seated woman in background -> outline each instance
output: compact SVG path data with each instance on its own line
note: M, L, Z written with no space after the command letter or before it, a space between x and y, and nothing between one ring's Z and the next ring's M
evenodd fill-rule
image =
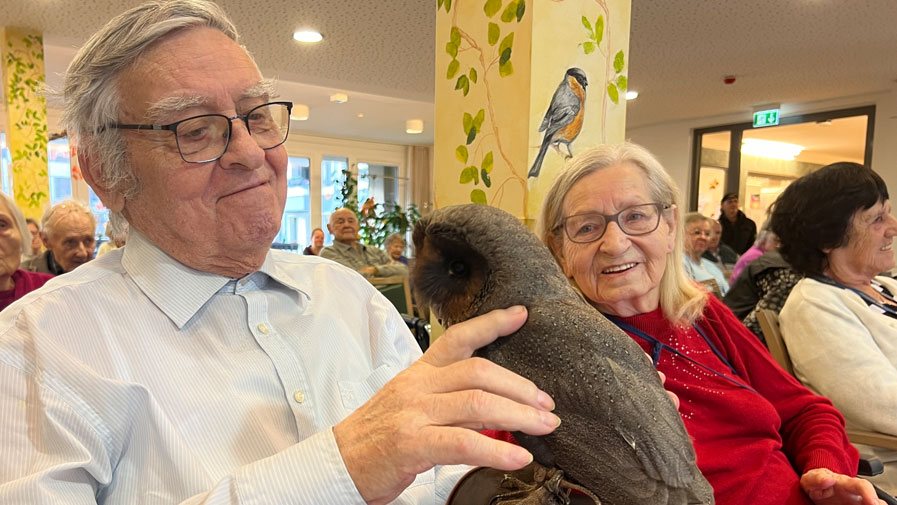
M784 305L792 288L803 276L792 268L782 257L777 249L766 253L750 263L738 278L734 280L728 293L723 299L723 303L731 309L737 318L741 319L744 325L766 344L762 330L757 319L758 312L762 310L772 310L778 315Z
M713 487L717 505L874 504L879 502L870 483L855 477L859 455L846 438L842 418L829 401L810 392L779 367L754 336L722 304L685 275L683 264L683 237L679 212L679 193L672 179L652 155L639 146L627 144L592 148L577 155L555 181L545 198L538 232L566 274L596 310L600 310L652 355L657 369L666 375L665 388L679 396L681 415L694 444L698 466ZM575 217L587 215L595 226L577 227Z
M702 256L707 249L711 233L711 220L696 211L686 214L684 221L685 233L685 249L683 257L686 274L692 279L706 286L710 292L719 298L725 296L729 289L729 285L722 271L713 263Z
M4 193L0 193L0 310L26 294L40 287L53 276L49 274L25 271L19 268L22 256L30 251L32 240L24 215L12 199Z
M768 223L761 229L753 246L750 248L741 256L732 270L730 280L733 285L743 270L755 260L767 252L777 250L779 246L779 238L775 233L768 229Z
M323 247L325 236L323 230L320 228L315 228L312 233L311 239L312 243L306 247L303 251L303 255L319 255Z
M390 257L392 261L408 265L410 261L403 254L407 244L403 235L399 233L393 233L386 237L384 244L384 248L386 252Z
M852 426L897 435L897 280L879 274L895 266L893 242L897 232L897 220L891 213L888 191L881 177L863 165L844 162L826 166L791 183L776 201L770 226L780 236L782 256L797 270L807 276L794 287L780 314L780 325L797 377L813 390L831 399ZM897 459L875 451L884 461ZM897 492L897 485L889 484L882 487ZM882 478L895 473L886 471Z

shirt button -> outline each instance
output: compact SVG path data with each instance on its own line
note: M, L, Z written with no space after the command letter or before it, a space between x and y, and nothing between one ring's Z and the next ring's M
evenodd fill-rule
M262 323L257 326L258 330L263 334L268 334L269 331L267 326L266 325Z
M302 391L298 390L294 392L294 398L297 403L303 403L305 399L304 393Z

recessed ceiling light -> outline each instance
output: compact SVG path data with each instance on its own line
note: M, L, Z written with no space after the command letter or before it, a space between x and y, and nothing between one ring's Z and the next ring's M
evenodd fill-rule
M762 157L791 161L804 150L804 146L794 144L751 138L744 138L741 150L742 154L749 154Z
M406 133L411 134L419 134L423 132L423 120L419 119L412 119L406 121Z
M637 98L639 94L638 92L633 90L630 90L626 92L625 97L626 100L633 100Z
M347 94L343 93L335 93L330 96L330 100L331 102L340 103L345 103L349 100Z
M303 121L309 119L309 106L302 104L294 104L290 117L291 119L296 120Z
M294 32L293 37L296 41L308 43L315 43L321 41L323 38L322 34L316 31L312 30L301 30Z
M362 113L358 113L357 116L359 118L363 118L366 116Z

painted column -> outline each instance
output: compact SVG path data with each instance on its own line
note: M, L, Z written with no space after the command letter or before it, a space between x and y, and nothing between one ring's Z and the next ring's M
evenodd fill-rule
M12 160L11 167L14 198L26 216L39 220L44 208L49 202L49 185L47 151L48 133L46 100L42 93L45 83L44 59L42 37L40 33L6 27L0 38L0 56L2 60L3 95L5 100L7 142Z
M437 0L437 35L435 120L435 207L474 202L499 207L515 215L531 227L538 216L543 196L568 157L592 145L624 141L630 8L630 0ZM555 118L547 133L542 128L546 114Z

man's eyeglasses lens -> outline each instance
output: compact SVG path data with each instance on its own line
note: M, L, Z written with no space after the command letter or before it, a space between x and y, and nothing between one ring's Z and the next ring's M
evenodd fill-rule
M269 149L279 146L286 140L289 130L289 104L285 102L275 102L258 106L244 115L239 115L232 119L222 114L210 114L193 117L177 123L175 134L179 151L184 161L196 163L213 161L223 156L227 148L232 129L233 119L242 119L252 137L262 149Z
M653 232L658 227L661 213L666 206L655 203L648 203L634 206L624 209L613 215L605 215L597 213L589 213L566 217L563 222L565 232L570 240L577 243L587 243L595 241L602 237L609 222L616 222L623 232L632 236L642 235Z

